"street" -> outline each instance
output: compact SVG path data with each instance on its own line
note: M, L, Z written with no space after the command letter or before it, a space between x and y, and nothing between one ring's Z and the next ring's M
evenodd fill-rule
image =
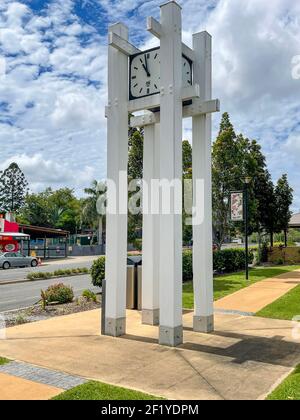
M27 307L32 305L38 302L40 298L41 290L45 290L50 285L58 283L63 283L72 286L76 297L80 296L85 289L89 289L96 293L99 293L100 289L92 286L90 275L83 275L79 276L47 280L41 280L32 282L15 284L5 285L0 285L0 313L5 311Z
M26 280L27 274L33 272L52 272L61 269L83 268L85 267L90 268L93 262L97 257L76 257L70 258L66 260L59 260L47 261L43 262L43 265L35 268L28 267L26 268L18 268L6 270L0 269L0 283L12 281L12 282L20 280ZM0 295L0 302L1 300L1 293Z
M48 280L30 281L22 283L13 283L19 281L26 280L27 274L31 272L52 272L56 270L63 269L81 268L85 267L90 268L93 262L98 257L76 257L63 260L45 261L42 266L34 268L18 268L6 270L0 269L0 308L0 312L30 306L37 302L40 298L41 289L45 290L50 285L58 283L62 283L73 286L75 296L80 296L83 290L88 289L92 290L97 293L99 292L99 288L93 288L90 275L82 275L74 277L59 278ZM11 282L11 284L1 284L1 283Z

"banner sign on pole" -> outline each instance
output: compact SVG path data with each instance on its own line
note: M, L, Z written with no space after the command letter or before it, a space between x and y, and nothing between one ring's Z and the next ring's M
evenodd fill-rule
M239 222L244 220L244 196L242 192L235 192L231 193L231 221L235 222Z

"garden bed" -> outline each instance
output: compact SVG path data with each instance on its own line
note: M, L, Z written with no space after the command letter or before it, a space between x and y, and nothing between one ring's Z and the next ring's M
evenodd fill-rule
M12 327L18 325L45 320L55 317L68 315L76 313L88 311L97 309L101 308L101 296L97 296L97 302L90 301L85 298L81 297L75 300L71 303L47 306L45 310L42 309L41 305L35 305L26 309L22 309L0 313L5 317L6 323L6 327Z

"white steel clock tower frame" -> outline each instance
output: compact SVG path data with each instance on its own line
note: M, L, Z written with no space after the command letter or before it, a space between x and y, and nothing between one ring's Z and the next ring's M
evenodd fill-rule
M204 203L202 203L203 223L193 225L193 260L195 305L194 331L210 332L214 329L213 300L212 222L211 169L211 113L220 111L219 100L212 100L211 37L206 31L193 35L193 50L182 43L181 7L173 0L161 6L161 22L148 17L147 30L160 40L161 82L160 93L129 101L128 83L129 79L129 57L141 51L128 42L128 28L120 23L109 27L108 84L108 104L106 111L108 122L108 179L114 181L115 188L108 186L107 232L106 247L106 293L105 334L116 337L126 334L126 276L127 254L127 182L128 148L128 114L145 110L145 114L131 118L131 127L144 127L144 180L150 184L153 179L172 181L182 179L182 118L193 118L193 184L195 193L198 181L202 181L204 192ZM177 346L183 342L182 310L182 216L175 211L176 204L173 198L169 214L164 214L160 205L158 214L144 213L143 226L143 273L142 322L151 325L159 324L159 344ZM182 54L193 62L193 86L182 87ZM147 188L144 192L144 201L150 198ZM183 106L187 100L192 100L192 104ZM194 206L199 206L199 201L194 198Z

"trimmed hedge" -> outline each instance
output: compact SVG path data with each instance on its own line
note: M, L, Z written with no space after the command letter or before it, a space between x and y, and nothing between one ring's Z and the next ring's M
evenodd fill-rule
M226 249L219 251L214 251L214 269L218 272L234 272L239 271L245 268L246 251L242 248L234 248L232 249ZM254 260L254 251L249 249L249 264L252 264Z
M193 276L193 255L192 250L184 250L183 253L183 282L189 281L192 280Z
M227 273L239 271L245 269L245 249L239 248L234 248L232 249L227 249L219 251L215 251L213 254L213 258L214 270L220 273ZM102 281L105 277L105 258L106 257L102 256L94 262L91 270L92 280L92 284L95 286L102 287ZM183 282L192 280L193 276L193 255L192 250L183 250ZM254 259L254 250L249 250L249 264L253 263Z

